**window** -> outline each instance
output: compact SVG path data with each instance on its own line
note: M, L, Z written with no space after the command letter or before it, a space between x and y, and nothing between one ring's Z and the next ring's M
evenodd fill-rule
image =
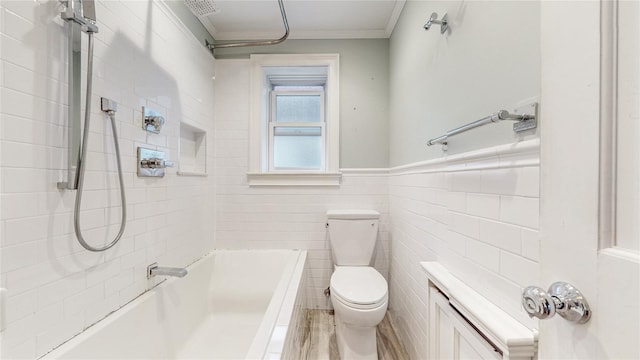
M340 178L338 170L339 133L338 82L338 55L251 55L251 96L250 151L250 171L248 175L250 185L338 185Z
M269 171L280 170L323 170L324 166L325 129L324 114L324 90L320 87L315 91L305 88L298 90L294 87L280 86L271 92L271 118L269 124L269 144L268 155L270 164Z

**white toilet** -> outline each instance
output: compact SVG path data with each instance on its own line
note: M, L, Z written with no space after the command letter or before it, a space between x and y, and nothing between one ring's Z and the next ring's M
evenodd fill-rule
M335 268L330 281L330 297L335 312L336 338L341 359L377 359L376 334L376 326L384 317L388 303L388 286L383 276L371 266L377 239L379 212L370 210L333 210L327 212L329 235Z

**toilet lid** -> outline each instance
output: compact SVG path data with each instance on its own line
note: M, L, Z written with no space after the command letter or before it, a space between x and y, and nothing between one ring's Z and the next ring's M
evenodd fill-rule
M365 305L376 304L384 300L387 293L387 283L383 276L372 267L364 266L337 266L330 279L331 291L344 300L350 303L361 305Z

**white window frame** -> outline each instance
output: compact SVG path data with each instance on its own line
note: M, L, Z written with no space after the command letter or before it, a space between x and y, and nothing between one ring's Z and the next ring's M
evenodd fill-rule
M340 127L339 110L339 54L256 54L251 56L249 147L249 163L248 182L250 186L339 186L341 176L339 169L339 131ZM324 96L325 104L323 111L324 165L320 170L306 169L273 169L270 153L272 146L273 127L271 123L271 116L272 86L265 71L267 67L271 68L302 67L327 67ZM305 123L309 126L317 127L318 123Z
M269 172L286 171L318 171L314 169L298 168L277 169L274 165L274 145L275 127L319 127L321 130L321 159L320 170L325 169L326 147L325 117L324 114L325 110L324 91L297 91L275 90L271 91L269 127L268 138L268 151ZM276 97L279 95L318 95L320 98L320 113L319 122L276 122Z

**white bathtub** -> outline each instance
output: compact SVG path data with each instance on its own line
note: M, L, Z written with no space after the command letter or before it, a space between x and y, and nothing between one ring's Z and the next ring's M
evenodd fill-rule
M303 307L303 275L306 258L306 251L280 250L246 251L216 251L188 267L189 275L180 279L170 279L149 291L43 357L43 359L251 359L295 358L296 343L300 335Z

